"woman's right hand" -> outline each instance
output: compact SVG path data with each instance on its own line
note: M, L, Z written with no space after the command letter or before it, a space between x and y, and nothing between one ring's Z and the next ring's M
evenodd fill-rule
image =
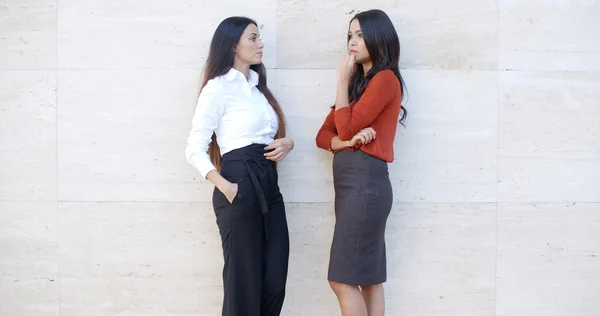
M238 192L238 184L229 182L228 183L223 189L219 188L222 193L223 193L231 205Z
M355 135L353 137L350 141L350 146L348 147L353 147L357 145L366 144L370 143L376 137L376 133L374 129L370 127L368 127L363 129Z
M233 201L238 192L238 184L230 182L219 174L216 169L212 169L214 170L209 171L206 177L206 179L213 183L220 192L223 193L230 204L234 202Z

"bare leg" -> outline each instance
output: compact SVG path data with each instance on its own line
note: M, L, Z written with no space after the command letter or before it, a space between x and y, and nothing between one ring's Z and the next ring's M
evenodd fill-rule
M385 310L385 302L384 289L382 284L376 284L378 285L361 286L362 293L366 306L368 312L368 316L384 316Z
M354 285L350 285L336 282L330 281L330 285L337 297L340 305L340 308L342 312L342 316L367 316L367 308L363 296L359 287Z

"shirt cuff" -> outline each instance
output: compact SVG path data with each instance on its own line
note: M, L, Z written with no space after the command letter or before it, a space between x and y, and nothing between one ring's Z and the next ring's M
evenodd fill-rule
M210 159L207 154L206 156L202 157L198 157L194 159L192 164L193 164L200 173L202 175L203 179L206 179L206 177L210 171L215 170L216 170L215 166L210 162Z

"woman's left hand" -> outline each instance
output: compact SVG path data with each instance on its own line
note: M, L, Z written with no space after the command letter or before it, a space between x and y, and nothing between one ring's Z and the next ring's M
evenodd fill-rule
M294 146L294 141L290 138L281 138L275 140L265 147L265 150L273 150L263 155L268 159L274 161L280 161L292 150Z

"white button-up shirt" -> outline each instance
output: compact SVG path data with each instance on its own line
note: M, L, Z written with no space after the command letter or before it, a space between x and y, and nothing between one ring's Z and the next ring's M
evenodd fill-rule
M273 141L278 129L278 117L266 98L257 88L259 76L255 71L249 69L249 76L248 81L241 72L232 68L228 73L208 81L199 96L195 114L192 120L192 128L188 138L185 153L189 162L198 169L201 174L205 179L209 172L216 169L211 162L207 151L213 132L217 134L217 141L222 155L235 149L244 147L251 144L268 144Z

